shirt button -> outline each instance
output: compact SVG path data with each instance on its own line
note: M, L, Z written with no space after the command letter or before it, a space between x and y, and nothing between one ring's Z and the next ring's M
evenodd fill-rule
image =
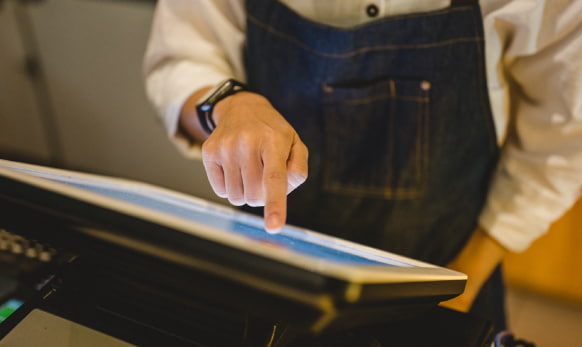
M379 11L378 7L374 4L371 4L366 7L366 12L369 17L375 17L378 15Z

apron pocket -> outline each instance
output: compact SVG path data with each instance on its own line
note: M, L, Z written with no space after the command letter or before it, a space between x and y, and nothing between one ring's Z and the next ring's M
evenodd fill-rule
M420 197L426 189L428 169L428 123L430 82L426 81L412 80L385 79L366 84L359 83L323 84L323 90L326 97L325 108L325 149L323 178L325 191L335 193L391 199L410 199Z

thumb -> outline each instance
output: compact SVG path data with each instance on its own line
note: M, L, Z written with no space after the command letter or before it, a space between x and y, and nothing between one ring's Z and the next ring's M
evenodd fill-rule
M288 194L305 182L308 176L308 152L307 148L303 143L297 136L296 140L292 146L287 163L287 180L288 184L287 189L287 194Z

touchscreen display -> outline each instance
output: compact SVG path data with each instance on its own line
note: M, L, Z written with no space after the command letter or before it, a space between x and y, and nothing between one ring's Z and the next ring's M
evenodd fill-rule
M23 301L16 299L13 298L8 300L0 305L0 323L4 321L5 320L16 311L19 307L23 305Z
M162 189L148 189L147 185L136 185L120 183L103 179L94 179L61 175L52 173L12 167L14 169L33 175L133 204L222 230L232 232L273 248L288 249L298 253L334 262L346 264L411 267L411 265L384 255L363 250L344 242L337 242L332 239L319 236L318 234L290 227L284 227L279 234L269 234L263 228L263 222L261 218L242 213L237 213L228 208L219 207L208 203L198 203L196 199L183 198L176 194L167 193Z

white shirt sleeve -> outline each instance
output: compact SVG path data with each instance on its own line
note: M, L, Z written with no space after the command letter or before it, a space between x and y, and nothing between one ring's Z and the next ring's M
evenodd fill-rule
M178 131L178 117L183 104L192 93L206 86L212 86L228 78L245 81L243 62L243 44L246 30L243 4L242 0L158 0L148 45L144 59L144 74L146 78L146 91L173 142L186 157L200 158L199 146L193 144Z
M488 57L490 91L494 92L492 97L504 100L494 104L494 112L508 115L507 135L502 146L502 154L480 222L489 234L510 250L521 251L527 248L531 242L548 230L550 224L566 212L579 196L582 185L582 1L570 1L564 0L538 1L507 1L502 3L490 1L484 9Z

